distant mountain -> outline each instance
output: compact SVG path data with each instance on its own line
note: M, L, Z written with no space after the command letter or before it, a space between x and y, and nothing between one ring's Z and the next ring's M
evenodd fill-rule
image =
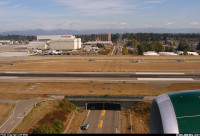
M5 35L12 34L28 36L45 35L69 34L76 35L83 34L87 34L104 33L139 33L200 33L200 29L189 28L177 29L158 28L136 28L134 29L96 29L78 30L64 29L46 30L39 29L33 30L18 31L14 31L4 32L0 33L0 35Z

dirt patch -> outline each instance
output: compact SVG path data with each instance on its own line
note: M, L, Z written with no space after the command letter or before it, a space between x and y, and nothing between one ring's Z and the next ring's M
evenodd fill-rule
M15 104L9 103L0 103L0 111L1 109L0 116L0 126L3 125L3 124L9 117L12 113L13 110L15 106Z
M122 110L121 113L121 134L130 134L131 133L131 129L130 126L131 128L130 121L130 117L129 110Z
M131 115L133 124L132 129L133 127L133 133L138 134L149 134L150 132L150 116L151 106L152 102L150 101L141 101L143 102L139 102L131 107L130 110L131 108Z

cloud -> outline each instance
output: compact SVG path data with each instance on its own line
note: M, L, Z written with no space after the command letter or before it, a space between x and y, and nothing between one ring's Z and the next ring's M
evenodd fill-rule
M200 25L200 23L198 22L191 22L190 25Z
M175 24L176 23L170 22L169 22L165 25L170 26Z

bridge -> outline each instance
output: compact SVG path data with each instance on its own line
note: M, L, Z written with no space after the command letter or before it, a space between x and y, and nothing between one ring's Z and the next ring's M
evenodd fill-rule
M65 98L66 98L71 102L75 104L76 106L87 109L94 110L103 110L101 109L108 110L114 110L129 109L131 106L140 101L147 100L151 100L156 96L130 96L124 95L120 96L114 95L116 96L106 95L93 95L95 96L90 95L86 95L82 96L78 95L66 95Z

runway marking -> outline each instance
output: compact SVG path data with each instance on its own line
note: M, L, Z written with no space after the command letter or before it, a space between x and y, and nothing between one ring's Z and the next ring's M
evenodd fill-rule
M16 74L14 73L19 74L27 74L27 72L3 72L5 73L12 74Z
M105 116L105 112L107 111L103 110L101 112L101 116Z
M98 126L98 128L102 128L103 122L103 120L100 120Z
M160 72L136 72L137 75L147 75L151 74L158 75L184 75L186 73L174 73Z
M138 78L138 80L143 81L192 81L195 79L189 78Z
M0 76L0 79L10 79L17 78L19 77L15 77L5 76Z

